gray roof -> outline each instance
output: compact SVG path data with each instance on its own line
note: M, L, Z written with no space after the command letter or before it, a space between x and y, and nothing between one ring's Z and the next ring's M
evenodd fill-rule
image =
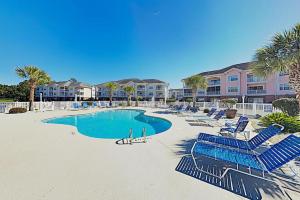
M247 70L251 67L249 66L254 62L246 62L244 63L236 64L223 68L218 70L214 70L200 73L197 75L208 76L206 75L211 75L220 74L225 72L229 70L234 68L242 70Z
M53 81L48 84L44 85L49 87L54 86L55 86L64 87L62 86L69 87L80 87L89 88L92 86L86 83L80 82L76 82L69 80L67 81L61 81L57 82Z
M129 82L138 83L166 83L162 81L157 79L144 79L140 80L142 79L132 78L128 78L130 79L125 79L114 81L110 81L110 82L114 82L118 84L128 84ZM101 86L106 84L107 83L109 82L105 82L106 83L102 83L95 86Z

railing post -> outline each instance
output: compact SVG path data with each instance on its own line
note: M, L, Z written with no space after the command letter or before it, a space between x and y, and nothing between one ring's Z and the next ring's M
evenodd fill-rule
M256 103L253 103L253 111L254 117L257 113L256 106Z
M143 128L143 142L146 143L146 128Z
M133 135L133 131L132 128L130 128L129 133L129 142L132 146Z

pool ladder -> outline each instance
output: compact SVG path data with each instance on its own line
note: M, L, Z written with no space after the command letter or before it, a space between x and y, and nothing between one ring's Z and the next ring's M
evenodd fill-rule
M116 144L128 144L132 145L134 143L144 143L148 142L145 140L147 139L146 136L146 128L143 128L142 131L142 137L136 138L133 137L133 130L131 127L129 130L129 134L128 138L123 138L116 141Z

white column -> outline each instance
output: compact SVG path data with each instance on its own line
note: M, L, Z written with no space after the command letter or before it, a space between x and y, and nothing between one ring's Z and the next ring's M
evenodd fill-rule
M242 107L243 111L242 112L243 114L241 115L245 116L245 104L244 106L245 102L245 95L243 95L242 98Z
M40 100L39 105L39 109L42 113L43 109L43 105L42 107L43 102L42 97L43 99L43 93L40 93Z

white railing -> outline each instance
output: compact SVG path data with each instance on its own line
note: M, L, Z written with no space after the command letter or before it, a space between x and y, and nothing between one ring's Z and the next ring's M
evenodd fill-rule
M271 104L257 103L238 103L232 107L237 110L238 114L253 115L259 115L264 116L270 113L275 112L281 112L274 108ZM71 110L74 101L54 101L52 102L34 102L34 110L38 111L61 110ZM0 113L6 113L12 108L16 107L20 107L29 109L29 102L5 102L0 104ZM201 110L208 108L226 109L225 105L219 102L196 102L196 106ZM138 104L139 107L165 107L164 101L158 101L154 102L150 101L139 101ZM127 101L113 101L111 105L115 107L120 106L127 106ZM177 105L181 105L181 104L185 105L192 104L187 102L174 102L169 104ZM103 105L109 105L109 101L101 101ZM134 106L136 105L136 101L131 101L131 105ZM99 100L97 105L101 105ZM78 103L82 103L80 100Z
M238 103L232 107L235 109L237 109L237 113L243 115L241 114L256 116L254 115L259 115L264 116L273 112L281 112L280 110L276 109L271 105L273 104L259 103ZM210 109L211 108L224 109L228 108L225 105L219 102L196 102L196 106L199 107L200 110L202 110L206 108ZM193 103L183 102L177 102L171 104L178 105L182 105L180 104L186 105L190 104L191 106L192 104Z

